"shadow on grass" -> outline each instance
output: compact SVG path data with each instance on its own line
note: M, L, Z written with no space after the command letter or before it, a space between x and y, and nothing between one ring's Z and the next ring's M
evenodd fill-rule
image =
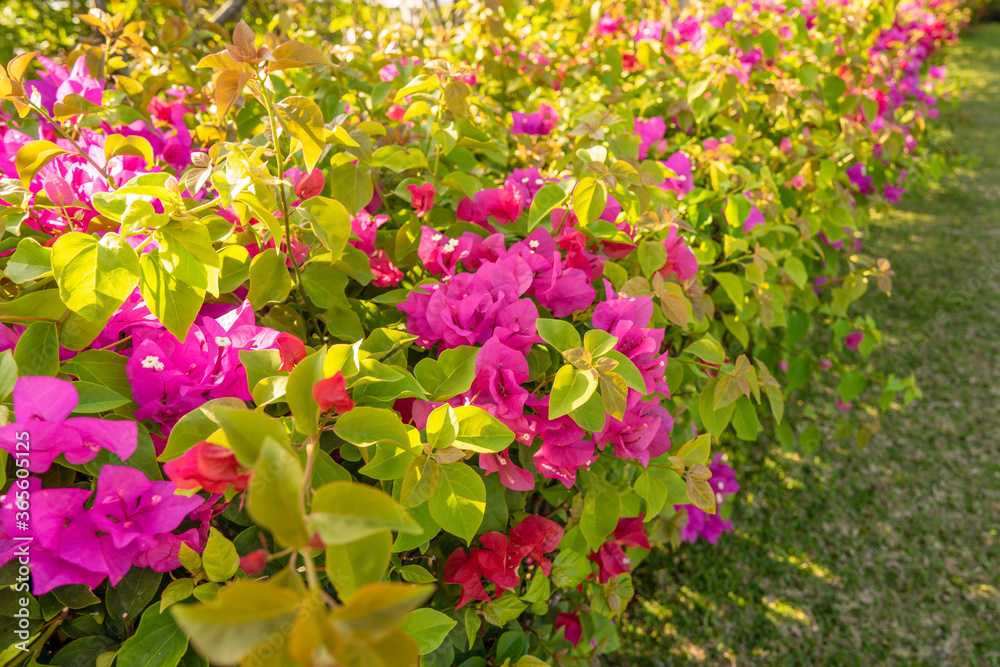
M772 442L742 443L735 457L743 488L732 518L737 530L723 536L717 548L700 542L673 553L654 553L635 574L637 595L622 626L622 648L609 665L750 664L813 665L928 664L1000 664L1000 382L1000 122L1000 24L977 27L948 57L949 74L960 82L965 98L941 120L952 129L951 143L963 154L979 162L948 177L943 185L911 193L898 208L879 220L866 246L869 253L890 258L898 275L892 299L870 293L855 311L873 315L882 328L886 344L871 357L881 371L916 375L926 398L904 410L898 406L883 418L883 429L864 451L829 438L813 456L785 453Z

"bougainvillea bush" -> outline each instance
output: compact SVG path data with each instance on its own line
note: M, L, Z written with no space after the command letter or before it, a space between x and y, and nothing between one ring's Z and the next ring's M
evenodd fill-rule
M88 37L59 63L29 51L9 62L2 73L0 296L0 466L4 491L0 523L4 665L582 665L617 647L616 625L633 593L630 573L650 548L718 538L730 528L727 500L741 488L726 452L753 444L766 428L790 447L815 448L818 426L782 420L787 395L809 383L837 388L804 416L844 415L838 430L865 442L877 427L877 408L860 402L864 390L883 408L919 395L912 378L874 375L864 361L881 340L875 321L849 308L870 286L891 291L891 264L865 254L861 234L871 210L940 175L946 162L927 139L944 84L932 54L953 39L965 13L956 2L768 1L699 3L695 14L657 3L471 3L440 21L366 31L349 12L333 21L279 14L269 26L198 24L193 14L83 14Z

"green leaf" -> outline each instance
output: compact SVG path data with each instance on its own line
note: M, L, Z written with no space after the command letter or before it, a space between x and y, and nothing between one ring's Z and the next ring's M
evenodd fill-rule
M865 375L857 371L848 371L843 376L838 386L838 393L844 402L851 401L858 397L867 385L867 379ZM22 374L25 374L22 370Z
M573 210L581 227L585 227L600 217L606 207L607 189L603 182L597 180L590 175L580 180L573 192Z
M416 93L427 93L439 89L440 85L437 74L421 74L416 76L398 91L394 97L394 103L398 104L403 101L407 97Z
M10 258L4 270L6 277L19 284L38 279L50 273L52 269L52 249L41 246L34 238L25 238L19 242L16 249Z
M528 217L528 231L531 232L549 218L552 212L566 201L567 194L560 185L551 183L544 186L535 194L530 207Z
M348 600L358 589L367 584L381 581L390 563L393 539L389 530L382 530L347 544L328 544L325 551L325 564L327 577L334 586L341 599Z
M227 408L239 411L245 411L245 403L234 398L222 398L209 401L184 415L173 427L168 438L166 447L156 460L163 462L169 461L182 455L197 443L205 440L221 427L215 415L215 409L219 407Z
M731 404L718 410L714 408L714 390L717 383L713 381L707 384L699 396L698 409L704 427L718 440L728 424L735 408L735 404Z
M415 507L429 500L436 490L440 480L439 464L435 460L425 456L421 456L412 461L405 474L400 488L399 497L401 505L406 509Z
M561 367L556 374L550 394L549 411L549 419L556 419L567 414L585 404L597 389L598 381L590 371L581 371L568 364Z
M584 554L563 548L556 556L551 573L551 582L559 588L574 588L591 576L593 569L591 562Z
M186 600L192 595L194 587L194 579L187 577L171 581L165 588L160 596L160 611L163 612L171 605Z
M116 644L115 640L103 635L91 635L68 643L53 656L49 664L55 667L90 667L97 664L98 657L105 652L112 649Z
M646 240L639 245L637 254L641 270L647 278L652 277L655 272L664 267L667 259L666 249L662 242L652 241Z
M466 607L463 619L463 623L468 643L468 648L471 650L478 635L482 622L481 618L473 607Z
M425 358L418 362L414 368L414 375L421 385L428 391L430 399L436 401L447 400L470 389L475 376L475 362L480 348L469 346L460 346L440 352L437 359Z
M737 311L742 311L744 304L744 283L742 278L734 273L730 273L721 272L711 274L723 288L724 291L734 305Z
M132 292L139 281L140 273L139 259L132 247L117 234L106 234L100 239L88 234L70 232L59 237L53 245L51 258L54 276L59 288L60 297L68 308L93 322L106 322Z
M120 667L176 667L188 648L188 638L170 615L153 606L149 608L143 613L136 634L125 641L118 653L116 664Z
M454 408L448 404L444 404L434 409L427 418L426 429L429 444L432 449L443 449L450 446L454 443L459 430L459 422ZM412 505L419 504L423 501L418 501Z
M627 384L622 376L614 372L610 373L600 373L598 382L604 411L616 419L620 420L624 417L628 388Z
M78 381L73 383L79 396L79 402L72 412L88 414L103 412L128 404L131 400L106 387L86 381Z
M291 96L276 103L275 108L277 119L282 127L301 144L306 171L311 171L319 160L325 145L325 139L326 133L323 115L318 105L310 98L299 96Z
M329 265L312 263L302 273L302 282L306 292L311 301L316 304L319 308L326 309L336 306L343 308L350 308L345 292L348 282L348 276Z
M457 621L437 610L428 608L422 608L412 611L402 622L399 627L416 641L421 655L426 655L436 650L444 641L451 630L457 625Z
M208 229L200 220L186 224L176 221L172 221L155 230L153 235L159 246L159 258L171 276L197 289L206 290L209 284L209 268L217 269L221 267L221 261L212 244Z
M370 169L364 165L347 163L335 168L330 176L331 192L336 200L343 204L350 215L355 215L370 202L374 194L374 189Z
M285 391L286 400L294 416L296 429L305 434L312 435L318 434L320 413L319 407L312 395L313 388L316 383L325 378L323 368L326 356L326 350L322 349L309 355L295 366L289 375Z
M233 577L239 568L239 556L233 543L212 526L202 556L202 566L206 575L210 581L221 583L227 581Z
M581 347L583 343L579 333L571 323L562 320L539 318L536 322L537 331L544 341L548 343L561 352Z
M19 376L55 376L59 371L59 344L56 324L51 322L35 322L27 327L19 339L13 352L13 358L17 365Z
M757 436L761 429L756 410L752 402L746 396L741 396L735 403L735 410L733 416L733 424L736 430L737 436L740 440L752 441L756 440Z
M251 653L253 649L276 636L283 636L292 623L295 613L302 601L301 594L287 588L260 582L240 581L219 591L215 600L204 604L174 605L169 609L175 620L201 655L214 663L235 664Z
M444 530L463 539L469 544L481 525L485 515L486 501L486 490L482 479L474 470L463 462L439 465L440 481L434 494L428 502L431 516Z
M270 303L280 303L286 300L291 291L292 281L285 263L287 255L269 247L252 259L249 272L250 288L247 297L254 308L259 309Z
M105 598L105 605L108 613L107 624L112 631L119 632L119 636L123 633L125 623L130 627L154 598L159 588L163 575L148 568L133 567L126 574L115 586L108 588Z
M385 530L390 530L412 534L420 533L420 527L392 497L378 489L364 484L343 481L329 483L316 490L311 507L311 513L308 521L310 534L318 533L325 544L347 544Z
M351 224L350 213L340 201L320 196L315 196L304 201L295 210L309 221L311 228L319 240L330 252L333 261L339 260L343 255L346 245L351 233Z
M614 372L620 375L625 381L628 387L637 391L643 395L647 394L647 387L641 373L634 363L627 357L616 350L611 350L603 354L604 358L609 358L614 360L619 364L614 368Z
M647 521L651 520L656 517L663 508L667 498L667 489L663 482L656 476L650 473L649 469L644 469L640 473L634 484L635 491L638 496L646 501L646 510L645 515Z
M725 360L725 352L719 344L712 340L707 338L703 338L685 348L684 352L689 353L707 363L712 364L721 365Z
M511 621L519 617L528 606L517 598L516 594L510 592L504 594L502 597L492 602L487 603L483 608L483 617L488 623L501 628Z
M808 274L802 260L793 256L786 259L784 263L784 268L789 277L801 288L805 288L808 281Z
M686 465L690 467L697 464L706 464L710 455L711 436L708 434L703 434L687 442L679 449L675 455L681 457Z
M584 498L583 508L580 518L580 529L591 551L597 551L616 528L621 510L621 502L618 490L612 485L599 476L587 470L585 474L587 488Z
M423 604L433 592L434 587L427 585L415 585L392 582L382 582L365 585L357 591L347 603L331 612L330 617L335 629L347 639L355 638L363 640L377 637L398 626L409 612Z
M481 453L494 453L502 451L514 441L514 433L497 419L481 408L471 405L464 405L453 409L458 421L458 431L452 446L461 449Z
M269 437L265 437L259 458L250 479L246 503L247 510L256 523L269 531L283 546L299 548L307 546L311 534L307 532L305 520L301 513L299 501L302 491L303 470L298 460L293 454Z
M334 428L334 432L345 441L360 447L367 447L382 441L391 441L405 448L409 448L409 437L399 417L394 411L386 409L362 406L354 409L340 416Z
M140 261L141 271L140 289L143 298L150 310L165 327L171 333L183 342L203 303L205 291L194 288L171 275L160 260L158 251L154 251L143 255Z
M15 165L23 188L29 188L32 180L39 170L56 157L71 152L49 141L43 140L35 140L24 145L16 152Z
M261 412L254 412L244 409L231 409L220 406L213 410L214 418L223 429L226 435L226 440L242 464L248 467L253 466L259 456L261 446L265 437L270 437L283 446L288 443L288 436L281 421Z
M15 383L19 375L17 365L14 359L12 350L4 350L0 355L0 401L5 401L11 395ZM0 473L1 478L3 473Z
M152 146L148 140L138 135L127 136L119 134L110 134L105 139L104 148L105 160L109 161L114 157L127 155L141 157L149 166L155 162Z
M386 440L375 445L375 455L358 471L362 474L377 480L393 480L402 478L421 450L419 443L414 446L402 447L392 441Z

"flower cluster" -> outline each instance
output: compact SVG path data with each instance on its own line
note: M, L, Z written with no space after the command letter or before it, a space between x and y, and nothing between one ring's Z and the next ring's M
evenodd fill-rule
M537 564L542 574L548 576L552 566L551 561L544 555L556 548L563 536L563 529L554 522L536 515L529 515L511 529L509 537L495 532L483 534L479 538L482 548L465 549L459 548L451 553L444 565L444 583L461 585L462 591L455 608L459 608L475 600L491 600L482 583L483 577L495 586L497 598L505 591L515 589L521 583L520 567L524 558Z

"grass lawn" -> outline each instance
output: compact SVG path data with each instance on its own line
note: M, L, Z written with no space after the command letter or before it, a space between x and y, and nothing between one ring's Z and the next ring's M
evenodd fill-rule
M866 450L829 438L812 457L786 453L767 440L744 447L753 450L738 472L743 486L733 516L735 531L724 536L717 547L702 543L651 556L635 575L637 593L623 625L622 650L613 660L619 665L732 664L854 664L1000 665L1000 179L1000 25L986 25L969 34L948 56L949 75L959 80L966 99L942 121L953 126L953 140L962 154L978 160L978 165L949 176L940 188L910 194L898 208L882 218L865 251L891 259L896 275L893 295L889 300L872 289L855 312L870 312L880 324L887 344L873 355L876 364L903 376L915 371L925 399L889 413Z

